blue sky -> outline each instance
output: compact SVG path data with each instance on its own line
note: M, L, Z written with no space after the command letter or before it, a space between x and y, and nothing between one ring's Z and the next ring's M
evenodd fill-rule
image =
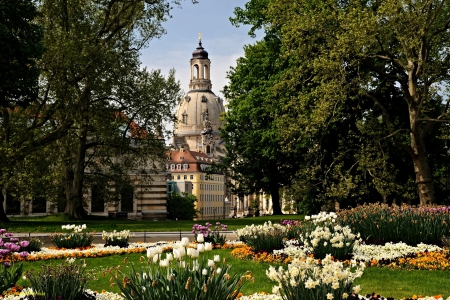
M256 41L248 35L249 26L233 27L229 21L229 17L233 16L234 7L243 7L248 0L201 0L196 4L192 4L192 0L183 0L180 8L175 6L172 12L172 18L165 23L167 34L158 39L150 41L149 47L143 50L141 56L142 66L151 69L161 69L163 74L167 74L172 67L176 70L176 77L181 83L182 89L187 93L190 75L189 62L195 49L198 45L198 32L202 33L202 45L208 53L211 61L211 71L212 89L215 94L223 97L221 91L227 83L226 74L231 66L235 66L237 58L243 56L244 52L243 47L247 44L252 44Z

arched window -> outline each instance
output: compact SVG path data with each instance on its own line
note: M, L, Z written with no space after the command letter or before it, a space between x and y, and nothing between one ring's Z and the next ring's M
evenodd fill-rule
M199 67L198 65L194 65L193 68L193 79L198 79L199 77Z
M211 153L211 147L208 145L206 148L206 153Z
M208 79L210 78L209 75L209 70L208 65L204 65L203 68L203 77L204 79Z

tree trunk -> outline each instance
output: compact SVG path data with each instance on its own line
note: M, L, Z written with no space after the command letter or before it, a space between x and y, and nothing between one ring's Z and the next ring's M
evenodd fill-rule
M434 189L432 180L432 176L428 161L426 160L426 156L424 153L420 153L413 157L414 170L416 175L416 184L419 196L420 201L420 205L429 205L434 203Z
M76 155L75 162L74 166L66 166L65 174L66 186L65 184L66 194L66 201L65 214L69 215L75 218L82 219L86 217L87 215L83 207L83 194L84 172L84 168L86 153L87 131L83 129L78 140L78 146L75 155Z
M434 190L432 178L432 173L427 158L427 152L425 146L425 135L426 133L421 125L417 120L417 116L419 115L419 107L415 105L410 105L410 122L411 130L410 134L411 140L411 154L413 162L415 175L416 175L416 186L420 201L420 205L429 205L434 203Z
M3 223L8 223L12 221L7 217L7 216L3 207L3 204L5 200L4 196L1 192L0 194L1 195L0 200L0 222Z
M273 215L282 215L282 212L280 202L279 186L275 184L271 186L271 190L270 191L272 199L272 203Z

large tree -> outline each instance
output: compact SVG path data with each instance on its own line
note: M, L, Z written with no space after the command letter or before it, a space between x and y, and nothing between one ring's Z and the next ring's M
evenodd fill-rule
M291 177L296 172L296 160L288 153L282 153L276 125L274 120L279 110L277 96L271 89L283 65L278 58L278 53L280 49L280 42L277 37L268 35L264 40L245 47L245 57L239 58L236 67L231 69L228 75L230 82L224 89L224 94L228 101L227 111L224 116L224 124L221 135L226 144L226 156L221 163L223 169L234 184L234 192L239 195L246 195L263 191L270 194L272 198L274 214L281 214L280 196L279 192L282 187L290 183Z
M96 180L114 188L117 183L130 169L155 170L154 165L147 166L149 161L162 156L164 152L162 123L172 118L170 110L179 94L179 84L175 81L173 71L167 79L157 71L140 70L139 51L153 38L159 37L165 32L162 25L168 16L171 8L170 1L161 0L153 1L148 0L70 1L62 1L56 2L43 0L38 2L41 13L39 24L45 29L44 42L46 49L43 59L42 97L48 102L60 103L51 124L57 127L66 118L70 118L73 122L67 136L58 142L59 166L63 169L64 177L63 181L66 200L65 213L80 218L85 215L83 207L83 190L86 185L86 172L89 171L91 184Z
M51 143L63 135L71 122L64 121L53 130L49 130L47 122L53 113L52 109L42 103L38 97L38 84L39 70L38 63L44 49L41 41L42 35L42 30L35 22L38 13L32 0L2 0L0 6L0 71L0 192L8 194L18 182L17 172L20 168L19 164L26 164L25 159L28 155L32 155L44 145ZM3 194L0 198L0 221L5 222L9 221L3 209Z
M409 156L412 162L417 190L421 204L429 204L435 202L432 172L430 167L427 148L432 130L441 125L449 122L448 95L445 89L450 80L450 55L448 49L450 38L450 4L443 0L424 0L402 1L395 0L373 1L300 0L294 1L271 1L268 12L273 26L280 29L285 52L291 59L295 59L312 74L309 82L317 86L311 91L303 91L295 100L302 106L306 105L305 99L309 99L314 105L309 121L313 122L310 126L327 123L346 118L344 107L350 106L357 108L359 98L371 101L372 107L365 112L377 116L383 126L384 134L383 138L391 141L392 145L401 149ZM403 107L403 114L408 115L408 123L396 122L398 107ZM395 88L400 97L393 97L383 92L382 89ZM299 78L290 77L291 85ZM301 119L299 126L305 126Z

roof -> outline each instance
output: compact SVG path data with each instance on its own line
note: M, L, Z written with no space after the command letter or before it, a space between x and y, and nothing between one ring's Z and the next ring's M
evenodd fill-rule
M193 151L187 150L172 150L167 153L168 157L167 164L188 164L189 166L188 170L185 170L184 167L179 171L176 167L175 170L169 170L173 173L201 172L204 172L204 168L201 166L213 164L213 160L204 153L200 152Z

